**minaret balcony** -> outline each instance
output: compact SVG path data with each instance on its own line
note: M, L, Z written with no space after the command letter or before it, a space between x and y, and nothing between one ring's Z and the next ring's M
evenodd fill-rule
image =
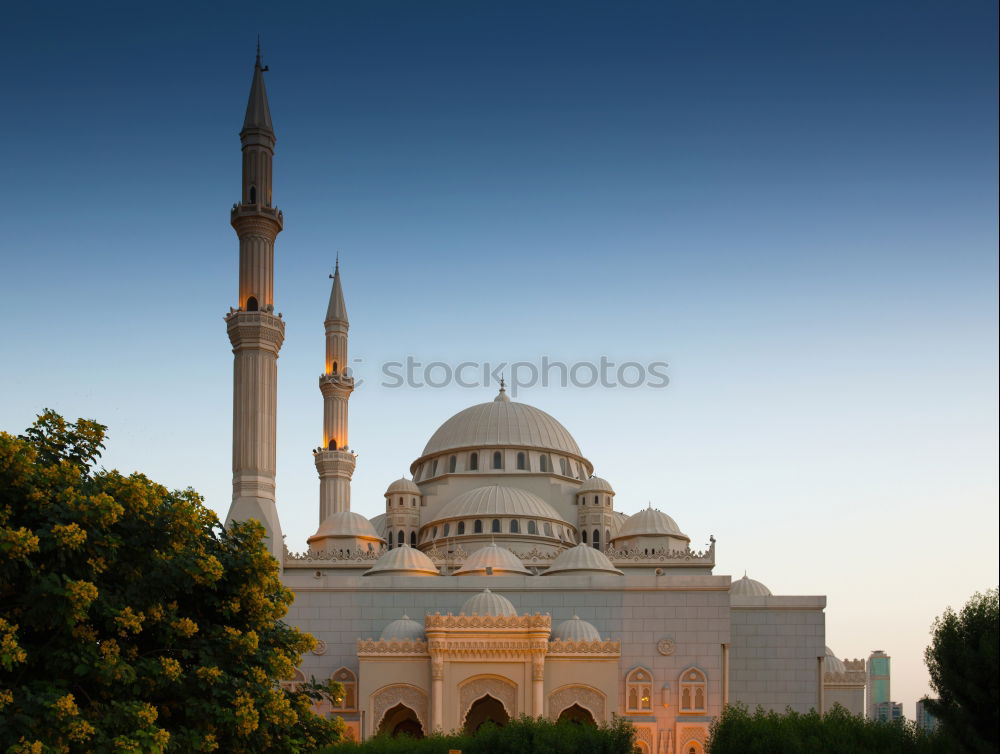
M227 324L227 331L234 349L248 348L268 350L277 353L283 342L285 331L285 323L280 314L276 315L269 311L246 311L233 309L224 318Z
M258 204L253 204L235 203L231 210L231 224L235 227L241 220L248 219L261 219L265 218L276 224L279 233L283 228L283 212L275 207Z

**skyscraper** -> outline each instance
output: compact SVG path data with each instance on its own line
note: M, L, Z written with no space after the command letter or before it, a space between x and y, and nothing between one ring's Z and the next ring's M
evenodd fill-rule
M867 660L867 667L866 716L870 719L878 719L878 705L890 701L890 673L891 657L882 650L874 650Z

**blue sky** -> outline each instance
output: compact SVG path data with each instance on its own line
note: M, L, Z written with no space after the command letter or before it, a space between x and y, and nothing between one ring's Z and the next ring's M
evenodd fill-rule
M307 4L50 4L7 9L0 57L5 75L0 290L11 313L0 374L0 428L18 432L45 406L110 425L107 466L140 470L172 487L194 486L222 516L230 498L231 356L222 316L235 301L237 244L227 214L239 191L239 140L257 33L262 34L277 145L274 199L287 218L276 252L276 305L289 323L280 365L279 506L293 550L316 528L318 486L310 452L321 438L322 324L334 255L341 252L354 355L366 384L351 400L351 445L359 452L354 508L374 516L387 483L406 471L434 429L455 411L493 396L493 388L391 389L380 387L379 365L411 356L422 361L666 361L671 382L667 389L531 388L518 397L560 418L630 513L650 502L674 516L697 545L717 536L721 573L749 573L781 593L829 594L827 641L841 657L883 648L894 657L894 693L909 714L927 686L921 656L932 616L995 583L997 566L997 7L989 2L355 3Z

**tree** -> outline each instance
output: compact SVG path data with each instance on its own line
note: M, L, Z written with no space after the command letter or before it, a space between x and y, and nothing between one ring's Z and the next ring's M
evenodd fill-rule
M998 590L994 588L984 593L975 593L958 614L949 608L935 620L932 629L932 641L925 651L925 660L930 674L931 684L940 698L927 701L929 711L938 718L943 731L966 752L996 752L1000 747L998 739L998 707L1000 703L998 684L1000 669L998 660L998 626L1000 615L998 608Z
M22 437L0 432L0 751L11 753L88 752L300 752L339 741L345 728L342 719L323 719L311 712L312 696L343 693L333 684L293 692L280 689L276 681L291 677L300 655L315 646L313 638L281 622L293 595L279 581L277 565L264 548L262 527L252 521L224 528L193 490L171 492L142 475L94 469L104 445L105 427L93 421L68 422L46 410Z

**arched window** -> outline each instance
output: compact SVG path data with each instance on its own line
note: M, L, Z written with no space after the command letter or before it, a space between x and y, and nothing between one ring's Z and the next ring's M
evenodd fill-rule
M559 461L560 465L561 474L564 476L570 476L568 461L564 458L560 457Z
M256 191L256 187L252 184L249 189L249 204L254 206L257 202Z
M405 542L405 534L401 529L397 533L397 545L402 546Z
M587 532L586 530L582 530L581 534L582 540L583 543L587 543Z
M398 500L398 506L402 507L404 505L404 501L402 497L401 496Z
M410 541L409 543L411 547L417 547L417 536L416 531L411 531L410 536Z
M600 530L595 528L593 531L592 540L592 546L596 549L601 550L600 546L601 540Z
M593 504L595 505L599 505L599 496L595 495L593 499Z
M606 529L605 532L605 540L606 545L610 546L611 544L611 540L610 529Z
M626 677L627 699L627 713L648 713L652 711L652 700L651 696L652 682L652 674L643 667L633 669Z
M450 523L446 523L444 526L443 531L443 537L448 537L450 533Z
M509 525L509 529L510 533L520 533L519 525L519 521L516 519L511 519Z
M464 535L466 526L464 521L460 521L457 526L457 535Z
M549 537L553 536L552 528L549 522L544 522L543 527L545 535Z
M336 374L338 370L338 364L335 360L332 364L332 374Z
M357 680L355 674L349 669L342 667L336 671L331 675L331 679L340 684L343 688L343 695L338 699L333 700L333 705L334 709L345 710L352 710L357 708Z
M541 472L550 472L550 463L548 454L542 454L539 459L539 468Z
M431 466L430 476L432 477L436 475L437 472L438 462L436 458L432 463Z
M526 470L527 468L526 457L524 452L519 452L517 455L516 466L517 470Z
M491 533L501 533L501 523L499 519L493 519L491 526Z
M453 455L449 459L449 473L455 473L457 466L457 457Z
M474 452L470 454L469 461L469 470L478 470L478 453Z
M388 549L393 549L394 538L393 534L393 530L389 529L387 533L387 539Z
M681 673L679 686L680 690L680 697L679 712L696 714L706 712L707 680L705 674L697 668L688 668Z
M482 520L477 519L474 524L474 533L483 533L483 525Z
M433 539L437 539L438 527L434 526L432 531L431 538Z
M416 498L411 498L411 507L417 507Z
M500 451L495 451L493 454L493 469L502 469L502 455Z
M250 296L247 301L246 307L247 311L258 311L259 306L257 298L253 296Z
M537 535L538 531L537 530L537 523L533 520L529 520L527 526L527 530L528 534Z

